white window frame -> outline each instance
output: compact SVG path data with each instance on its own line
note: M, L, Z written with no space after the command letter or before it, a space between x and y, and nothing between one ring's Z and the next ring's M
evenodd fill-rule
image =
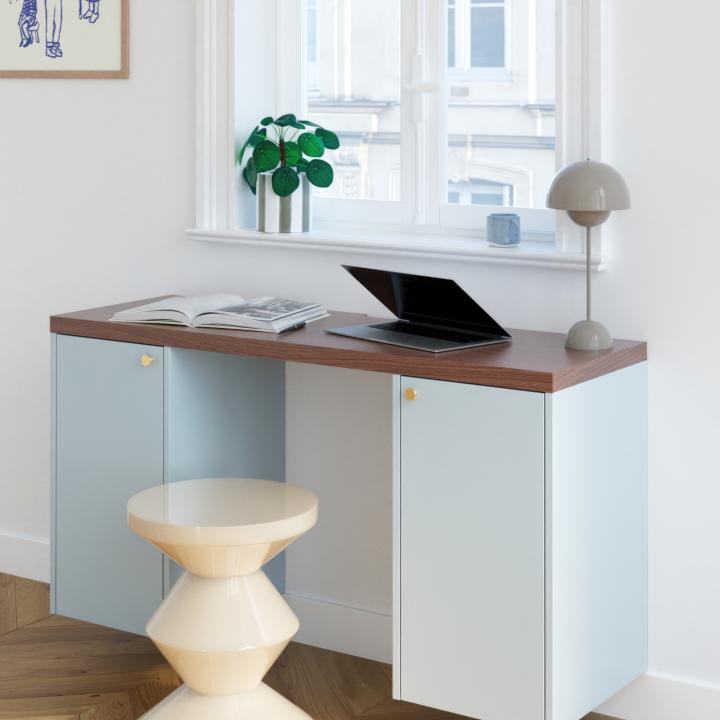
M235 126L251 128L258 118L272 112L301 111L307 98L303 0L268 0L244 5L243 16L255 32L245 33L235 25L235 0L197 0L197 184L196 227L188 233L198 239L299 247L339 249L407 255L474 259L482 261L583 269L581 232L561 213L556 214L555 233L524 233L537 244L530 251L503 255L477 242L484 215L496 208L467 207L446 203L446 143L425 144L425 137L446 137L443 105L437 101L437 93L446 93L447 34L436 32L437 23L446 26L447 12L444 0L403 0L404 69L403 132L411 131L419 151L403 148L401 169L404 197L401 203L317 198L316 207L326 219L324 230L307 235L268 238L242 226L239 220L252 212L252 194L239 192L239 172L232 162L237 141ZM557 143L558 167L585 157L602 158L603 103L602 40L604 33L604 0L557 0L558 10ZM248 72L242 97L235 90L235 76L245 68L235 52L236 45L267 73ZM610 259L606 242L601 236L594 246L593 267L603 269ZM518 209L525 228L537 227L534 216L538 211ZM273 31L279 23L296 28L279 42ZM299 78L288 72L276 73L275 68L300 67ZM381 222L373 229L360 221L369 216ZM420 6L432 6L434 16L417 13ZM421 187L412 180L421 175L432 180ZM280 78L274 85L267 77Z

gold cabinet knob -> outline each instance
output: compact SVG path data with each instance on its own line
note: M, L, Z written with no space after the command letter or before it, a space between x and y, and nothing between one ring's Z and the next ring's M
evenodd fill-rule
M406 400L409 401L413 401L417 399L418 395L417 391L415 389L409 388L407 390L406 388L404 395Z
M154 363L155 359L151 356L145 354L141 356L140 361L141 365L146 368L151 366Z

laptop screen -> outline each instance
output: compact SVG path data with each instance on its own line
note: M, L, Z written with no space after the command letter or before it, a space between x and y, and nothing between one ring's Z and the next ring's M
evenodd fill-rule
M453 280L381 270L346 266L342 266L394 314L402 320L475 332L496 336L509 337L508 333L487 313Z

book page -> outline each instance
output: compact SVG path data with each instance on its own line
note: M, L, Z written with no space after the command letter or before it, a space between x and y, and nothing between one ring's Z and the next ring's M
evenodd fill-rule
M279 298L267 297L260 297L245 302L232 304L218 309L218 313L255 320L271 322L287 316L299 313L310 308L317 307L314 303L301 302Z
M191 321L198 315L202 313L216 311L229 305L245 303L245 299L240 296L231 294L212 294L212 295L172 298L172 305L167 309L176 309L186 314Z
M231 304L240 304L246 302L241 296L230 294L215 294L211 295L186 297L182 296L175 296L141 306L128 309L117 314L119 318L126 315L131 315L135 317L148 316L148 318L161 317L169 312L174 313L180 313L187 317L188 321L192 321L196 315L205 312L211 312Z

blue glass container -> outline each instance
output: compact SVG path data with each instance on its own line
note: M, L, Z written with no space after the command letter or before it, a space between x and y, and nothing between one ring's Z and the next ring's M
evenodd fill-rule
M520 216L514 213L493 213L488 216L487 221L487 240L490 245L496 247L514 247L520 245L521 231Z

